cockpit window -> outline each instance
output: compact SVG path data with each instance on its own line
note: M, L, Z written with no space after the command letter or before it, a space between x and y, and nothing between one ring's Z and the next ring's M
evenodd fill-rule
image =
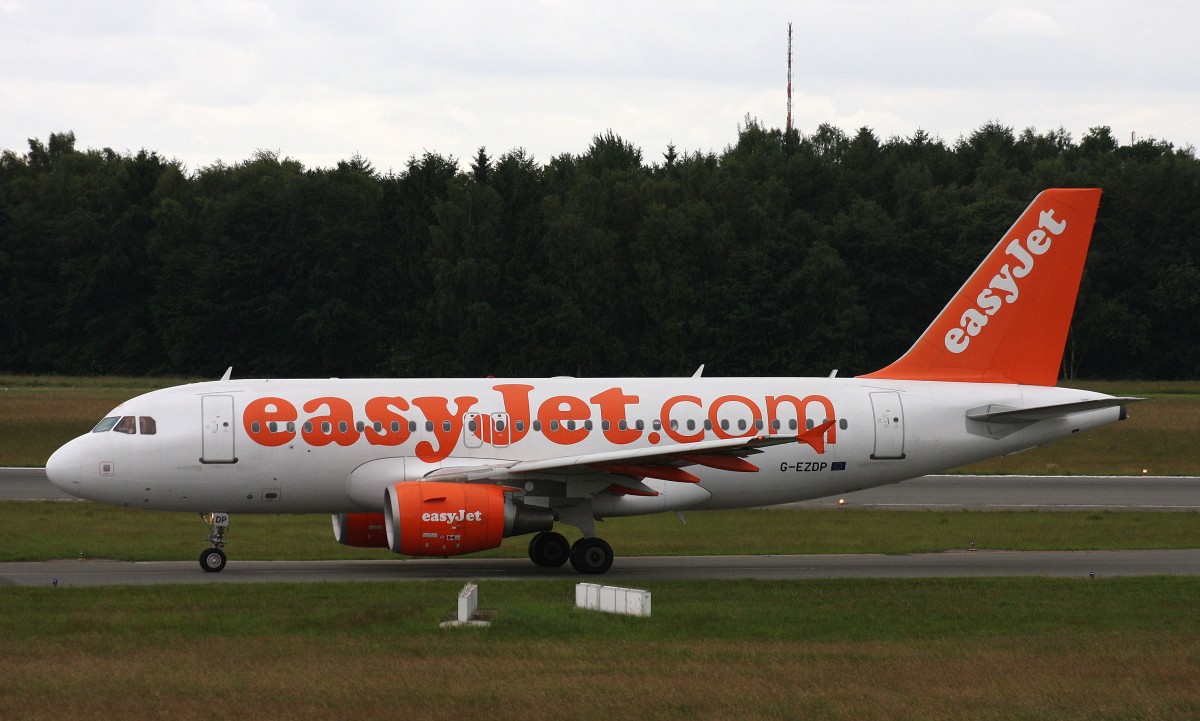
M129 434L135 434L139 432L144 435L155 435L157 431L156 421L153 417L145 416L138 417L130 416L119 417L114 416L104 418L92 429L91 433L101 433L111 431Z
M100 433L110 431L117 423L120 419L120 417L106 417L99 422L91 431L93 433Z

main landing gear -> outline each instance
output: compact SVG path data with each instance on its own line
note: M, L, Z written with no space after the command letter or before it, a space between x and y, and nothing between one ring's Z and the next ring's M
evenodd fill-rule
M565 537L557 532L547 531L536 534L531 540L529 546L529 557L537 565L543 567L560 567L569 560L576 571L583 574L601 574L609 570L613 562L614 556L611 546L600 538L582 538L570 545Z
M202 569L207 572L219 572L224 569L227 561L226 553L221 548L227 543L226 534L229 524L229 514L221 512L214 512L207 514L201 513L201 517L210 527L210 534L203 539L212 543L212 547L204 550L199 557L199 563Z

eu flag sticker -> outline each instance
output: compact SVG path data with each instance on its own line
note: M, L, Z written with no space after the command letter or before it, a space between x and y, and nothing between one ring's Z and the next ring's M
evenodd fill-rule
M846 462L842 461L838 462L831 462L831 471L842 471L846 470Z

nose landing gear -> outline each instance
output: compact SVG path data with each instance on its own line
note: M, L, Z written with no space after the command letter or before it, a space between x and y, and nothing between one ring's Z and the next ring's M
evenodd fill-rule
M215 512L206 514L202 513L201 518L210 525L210 534L203 539L212 543L212 547L204 550L199 557L199 563L202 569L207 572L219 572L226 566L227 558L222 548L227 543L226 534L229 524L229 514L221 512Z

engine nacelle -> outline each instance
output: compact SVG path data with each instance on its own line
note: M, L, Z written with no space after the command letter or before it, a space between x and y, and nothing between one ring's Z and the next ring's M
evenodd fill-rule
M450 556L471 553L497 547L505 537L552 529L554 519L551 509L527 506L514 500L501 486L415 481L396 483L385 491L384 523L389 547L393 552L417 556Z
M342 513L332 515L333 532L337 541L344 545L355 547L378 548L387 548L389 544L385 527L385 517L383 513Z

